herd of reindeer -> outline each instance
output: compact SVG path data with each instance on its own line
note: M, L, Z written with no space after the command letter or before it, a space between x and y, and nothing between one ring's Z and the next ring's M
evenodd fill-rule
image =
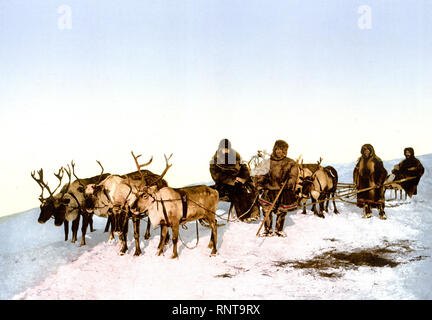
M124 255L128 251L127 242L129 219L132 218L135 244L135 256L142 254L140 247L140 220L147 216L148 221L144 239L150 239L150 224L154 227L160 226L160 239L156 255L161 255L169 238L168 228L171 228L173 247L172 258L178 258L177 246L179 235L179 226L192 221L199 221L202 225L211 229L209 246L212 255L217 254L217 231L216 210L220 197L216 190L206 185L197 185L179 188L170 188L164 177L171 165L169 161L172 155L168 157L164 154L166 165L164 171L159 175L143 168L150 164L154 158L143 164L138 163L141 155L136 156L132 151L132 155L138 171L122 175L105 173L102 164L97 160L102 172L98 175L90 178L78 178L75 171L75 163L62 167L54 175L60 182L53 192L45 181L42 169L30 174L41 188L39 223L44 223L53 217L55 226L64 225L65 241L68 240L69 224L72 223L72 243L76 242L81 217L82 219L82 233L81 246L85 245L85 237L88 226L93 233L93 214L108 219L104 232L110 231L110 239L114 239L114 233L118 234L121 245L120 254ZM338 213L334 197L338 182L338 174L332 166L321 167L321 160L316 164L304 164L297 159L300 168L296 192L298 199L298 207L302 206L305 214L305 205L308 198L319 204L319 210L313 205L312 209L317 216L324 217L324 211L328 212L329 199L333 199L334 213ZM248 163L249 168L253 165L257 168L264 157L260 151ZM66 173L68 181L58 192ZM44 197L45 189L49 195Z

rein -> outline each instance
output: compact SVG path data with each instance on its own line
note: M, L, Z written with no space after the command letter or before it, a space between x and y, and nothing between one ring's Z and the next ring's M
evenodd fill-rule
M327 201L327 200L331 200L336 199L350 203L352 203L344 199L341 197L350 197L362 192L368 191L374 189L384 187L393 183L397 183L404 182L413 179L417 177L410 177L402 179L399 180L386 183L383 184L361 189L356 191L347 192L346 194L339 195L329 198L303 205L305 206L312 205ZM353 203L353 204L357 204L355 203Z

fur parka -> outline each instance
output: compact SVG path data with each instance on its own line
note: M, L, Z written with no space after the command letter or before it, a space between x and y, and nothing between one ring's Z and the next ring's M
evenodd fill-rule
M373 146L369 144L364 144L361 149L361 156L358 160L353 172L353 180L358 190L368 188L374 186L381 186L367 191L361 192L357 194L357 206L362 207L367 203L372 207L378 208L380 205L384 208L384 189L382 186L387 176L387 171L384 167L382 161L375 153ZM364 155L366 150L370 152L369 156Z
M296 202L296 197L294 189L298 178L299 170L297 163L293 160L287 157L288 144L282 140L277 140L274 146L273 151L269 160L270 162L268 173L256 177L256 182L258 187L265 190L264 191L261 197L262 201L269 203L272 203L275 199L279 191L286 180L288 180L284 189L282 192L278 201L279 207L284 208L284 207L289 208L292 204ZM285 154L281 157L277 157L275 150L278 148L282 148Z
M417 186L419 182L421 177L424 173L424 168L420 161L416 158L414 153L414 149L410 147L404 149L404 155L407 150L411 153L411 156L407 158L401 162L397 165L395 167L392 171L395 175L395 180L398 180L410 177L416 177L416 178L408 181L402 182L401 185L404 190L408 195L410 197L417 194Z

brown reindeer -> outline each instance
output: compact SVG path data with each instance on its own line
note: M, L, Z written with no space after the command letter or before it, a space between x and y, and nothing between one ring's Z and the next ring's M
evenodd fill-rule
M316 208L316 204L313 204L312 211L319 217L324 218L324 211L328 213L329 197L335 194L337 183L337 172L332 166L323 167L321 166L322 158L320 158L316 165L301 165L300 183L301 187L298 191L299 203L303 204L303 213L306 214L305 205L308 198L311 198L312 202L319 202L319 213ZM333 201L334 213L338 214L339 212L336 207L335 201L333 196ZM313 172L310 168L315 169Z
M167 186L167 182L161 177L147 170L141 170L141 168L148 165L152 162L152 158L145 164L138 165L140 170L124 175L110 175L98 184L89 184L86 188L86 194L88 198L84 209L88 212L94 212L97 216L107 217L109 222L112 224L110 239L114 239L114 233L118 234L122 247L119 254L123 255L127 250L127 239L129 216L132 216L133 223L134 227L134 237L136 246L135 255L140 255L141 251L139 241L139 234L140 220L143 214L133 216L130 214L128 203L129 198L138 192L141 184L154 185L158 188ZM150 234L150 223L148 223L145 239L148 239ZM141 157L137 155L136 159Z
M137 193L133 192L133 196L129 197L128 204L133 217L138 216L143 212L148 215L152 225L155 227L161 224L161 238L158 247L158 255L162 255L166 241L165 241L168 231L168 227L172 229L173 251L171 258L178 258L177 246L179 231L179 226L191 221L198 220L205 221L210 227L212 231L208 248L212 248L211 255L217 254L217 228L215 215L217 205L219 200L219 196L217 191L205 185L200 185L181 188L176 189L167 187L158 190L156 186L147 186L144 181L138 188ZM167 162L172 155L168 159L165 155L166 167L164 171L161 175L161 179L172 165ZM140 170L136 157L134 157L138 170Z
M38 170L39 178L35 178L35 172L30 173L35 181L36 180L42 189L41 200L41 212L37 222L44 223L53 216L55 226L64 225L65 235L65 241L68 241L68 230L69 222L72 222L72 243L76 243L80 219L82 216L82 235L81 246L85 245L85 236L88 225L90 225L90 230L94 232L92 215L83 210L85 200L84 191L86 184L91 183L96 183L109 174L103 174L103 166L98 162L102 169L102 173L95 177L84 179L78 179L75 174L74 169L75 163L71 161L72 173L68 164L68 170L62 167L59 171L59 173L54 175L60 180L59 186L52 193L47 183L43 182L43 169ZM54 194L61 184L61 182L65 171L69 178L68 182L61 190L59 194ZM43 192L45 188L51 195L47 198L43 198ZM71 183L71 174L73 174L77 179Z
M71 199L65 199L65 196L68 191L71 180L70 172L61 167L56 175L54 172L54 176L60 181L58 185L52 192L47 182L44 182L44 176L43 169L38 170L38 179L35 171L31 172L31 176L38 184L41 188L41 194L39 197L40 203L40 213L37 221L42 224L46 223L51 217L55 218L55 225L59 227L62 223L64 224L65 240L66 242L68 239L69 226L68 221L60 221L57 217L60 212L64 212ZM80 220L76 221L76 217L69 220L74 222L72 224L73 237L72 242L76 241L76 234ZM64 172L67 172L69 179L68 183L56 195L56 191L61 187ZM44 197L44 193L45 189L49 193L49 197Z

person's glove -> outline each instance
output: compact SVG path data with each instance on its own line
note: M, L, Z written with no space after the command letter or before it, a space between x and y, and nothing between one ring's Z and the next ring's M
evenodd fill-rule
M240 183L243 184L246 182L246 179L238 177L237 178L236 176L235 181Z

